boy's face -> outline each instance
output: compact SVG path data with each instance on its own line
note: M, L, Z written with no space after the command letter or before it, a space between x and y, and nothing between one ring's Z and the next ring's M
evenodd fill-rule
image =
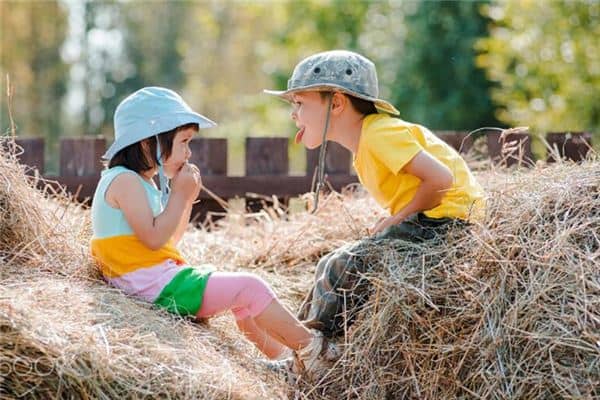
M299 130L296 134L295 143L303 143L309 149L313 149L321 145L323 137L323 132L327 111L327 100L323 99L320 93L315 91L293 93L291 101L293 108L291 116Z
M164 173L169 179L173 178L182 167L188 161L191 156L191 151L189 145L191 140L197 131L194 127L188 127L177 132L173 140L172 148L170 156L163 162Z

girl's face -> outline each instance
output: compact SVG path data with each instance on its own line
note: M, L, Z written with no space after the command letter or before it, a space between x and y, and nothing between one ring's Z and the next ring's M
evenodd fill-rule
M313 149L321 145L327 110L328 101L322 98L320 93L315 91L303 92L292 94L292 103L293 109L291 116L299 130L296 134L295 140L296 144L301 142L309 149Z
M163 161L163 167L165 175L169 179L173 178L182 167L188 161L191 156L191 151L189 145L191 140L197 131L194 127L188 127L177 132L173 140L171 154L167 159Z

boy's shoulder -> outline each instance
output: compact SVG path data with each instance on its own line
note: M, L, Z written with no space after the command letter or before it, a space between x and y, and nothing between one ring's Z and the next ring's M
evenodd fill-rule
M365 117L364 126L364 130L368 132L375 132L387 129L393 130L398 129L408 129L414 126L415 124L408 122L396 117L387 114L381 113L376 114L371 114Z
M398 136L408 136L404 139L407 139L411 136L410 131L416 126L413 124L387 114L371 114L366 117L364 123L362 132L363 138L362 140L377 142L381 140L384 140L390 136L395 136L395 140L399 140Z

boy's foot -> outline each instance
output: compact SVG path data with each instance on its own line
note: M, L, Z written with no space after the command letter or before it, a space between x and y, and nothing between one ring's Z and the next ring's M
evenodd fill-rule
M332 366L335 361L341 357L341 351L337 345L325 338L321 332L316 330L311 330L314 336L310 344L296 352L296 356L293 368L294 373L304 373L312 380L317 380L323 377Z

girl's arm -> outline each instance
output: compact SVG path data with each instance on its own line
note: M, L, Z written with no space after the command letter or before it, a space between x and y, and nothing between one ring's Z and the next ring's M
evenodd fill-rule
M191 203L193 198L197 197L199 189L199 175L195 176L194 171L189 168L184 168L173 181L173 189L163 213L154 218L146 196L145 191L138 177L129 173L121 174L117 176L106 191L106 200L110 203L121 209L128 223L139 240L152 250L157 250L169 241L176 231L186 209L187 203Z
M175 245L180 241L188 225L191 215L192 211L193 203L188 203L185 208L179 223L172 237L173 243Z
M453 181L453 176L450 170L442 163L425 151L420 151L402 170L419 178L421 182L412 200L402 209L397 213L379 222L370 232L376 233L390 226L395 225L401 222L410 215L417 212L432 209L439 205L446 191L452 187Z
M191 163L187 163L184 168L184 174L186 169L192 172L196 180L196 190L186 205L181 218L173 236L173 244L176 245L181 239L185 231L190 220L194 202L197 199L202 186L202 182L200 172L197 166ZM178 175L174 180L173 188L176 189L176 185L180 184L180 181L174 182L179 179Z

